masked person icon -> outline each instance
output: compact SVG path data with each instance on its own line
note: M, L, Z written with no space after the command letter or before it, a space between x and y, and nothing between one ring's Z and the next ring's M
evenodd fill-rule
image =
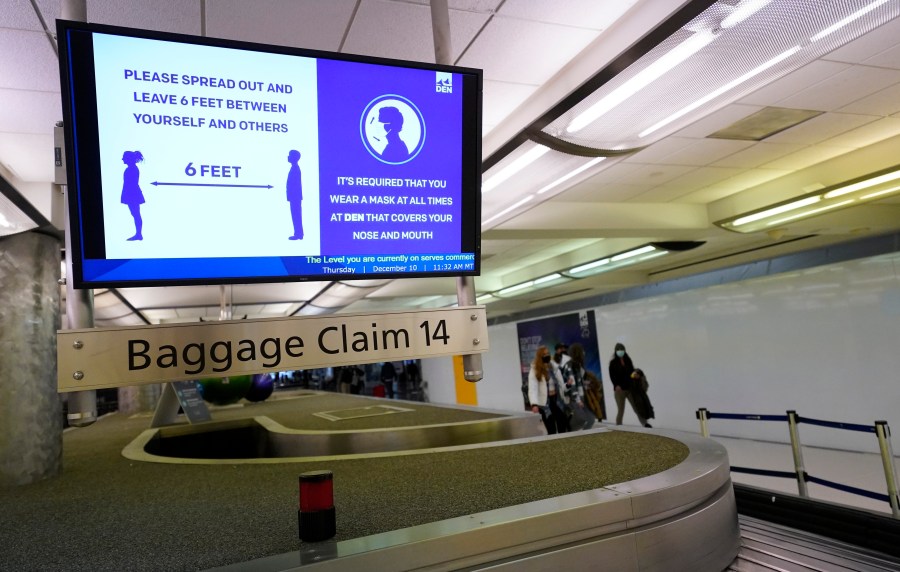
M404 119L402 114L397 107L387 106L380 109L378 115L378 121L384 124L384 128L386 132L387 143L381 155L384 160L395 163L406 161L409 157L409 151L407 145L400 137L400 133L403 128Z

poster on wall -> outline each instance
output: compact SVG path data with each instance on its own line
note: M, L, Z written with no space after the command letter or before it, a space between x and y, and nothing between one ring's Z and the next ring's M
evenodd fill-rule
M520 368L524 406L528 410L528 380L529 372L537 350L541 346L546 346L552 355L557 344L561 343L570 346L578 342L583 346L585 353L585 369L596 377L599 388L598 407L601 419L605 417L605 408L602 389L603 376L599 353L595 316L593 310L573 313L517 323L517 333L519 342Z

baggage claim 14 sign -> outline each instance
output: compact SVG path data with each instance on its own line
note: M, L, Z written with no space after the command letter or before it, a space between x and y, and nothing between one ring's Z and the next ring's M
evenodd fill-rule
M60 21L58 31L67 151L68 192L74 287L79 288L361 279L478 274L480 257L481 70L422 64Z
M65 392L180 380L386 361L479 353L489 350L484 306L425 311L232 321L59 331L57 342L59 391Z

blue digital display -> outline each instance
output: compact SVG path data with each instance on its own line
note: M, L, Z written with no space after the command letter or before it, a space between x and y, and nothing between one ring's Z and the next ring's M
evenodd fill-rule
M76 288L233 283L478 274L480 258L480 138L481 74L479 70L357 57L59 21L68 156L70 227Z

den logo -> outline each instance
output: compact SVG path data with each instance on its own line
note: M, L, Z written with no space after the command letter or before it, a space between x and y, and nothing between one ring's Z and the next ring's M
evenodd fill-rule
M452 77L453 77L451 72L436 72L436 92L441 93L452 93Z
M424 146L426 131L425 122L421 112L411 100L396 94L386 94L373 99L365 108L361 116L360 125L360 134L365 147L373 157L386 164L397 165L407 163L416 157Z

